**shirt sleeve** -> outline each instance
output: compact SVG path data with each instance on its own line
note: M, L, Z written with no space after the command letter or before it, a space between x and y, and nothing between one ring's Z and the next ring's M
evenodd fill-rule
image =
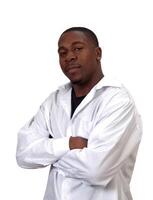
M16 155L17 162L20 167L27 168L37 168L42 167L53 164L55 162L62 157L65 153L69 151L69 137L54 138L52 132L48 129L47 124L47 120L48 120L46 116L46 109L44 105L42 105L39 110L37 114L19 131L18 137L18 141ZM49 138L49 135L52 135L52 138Z
M141 123L136 111L133 101L127 97L123 96L119 94L112 98L108 105L106 107L104 111L98 116L97 122L90 135L88 141L88 147L81 150L76 149L70 151L61 158L55 165L59 168L65 173L67 177L75 178L83 180L92 185L101 185L106 186L121 168L131 154L132 161L134 164L135 158L135 153L137 150L140 141L141 135Z

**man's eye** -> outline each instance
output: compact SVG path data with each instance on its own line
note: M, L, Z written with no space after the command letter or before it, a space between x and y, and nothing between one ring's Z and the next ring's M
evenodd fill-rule
M78 47L74 48L75 51L79 51L83 49L82 47Z

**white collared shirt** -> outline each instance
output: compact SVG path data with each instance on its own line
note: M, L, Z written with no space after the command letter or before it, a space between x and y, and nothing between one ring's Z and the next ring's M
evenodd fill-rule
M49 175L44 200L128 200L132 200L129 186L135 162L138 147L141 139L142 129L140 116L137 111L135 104L131 96L125 87L116 80L112 80L105 77L96 84L76 109L71 119L71 85L67 84L61 87L49 96L40 107L38 112L20 131L18 135L17 157L17 161L20 166L24 168L37 168L51 165L51 169ZM88 139L88 143L87 148L70 150L69 147L69 136L79 136ZM48 138L50 134L53 138Z

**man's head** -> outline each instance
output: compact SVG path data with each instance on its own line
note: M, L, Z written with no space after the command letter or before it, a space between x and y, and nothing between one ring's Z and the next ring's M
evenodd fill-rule
M99 46L98 40L95 34L90 30L86 28L82 27L72 27L72 28L65 30L61 35L59 39L58 46L59 59L61 68L65 75L69 78L72 83L72 84L83 85L93 85L98 81L100 80L102 76L101 63L100 64L101 56L101 50Z

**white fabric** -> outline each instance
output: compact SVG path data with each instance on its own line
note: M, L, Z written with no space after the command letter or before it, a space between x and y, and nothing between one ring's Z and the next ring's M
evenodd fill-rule
M48 182L44 198L44 200L128 200L132 200L129 186L134 166L136 156L141 137L142 130L140 117L137 111L133 100L126 88L116 80L112 80L104 77L88 94L77 108L74 113L71 119L71 85L67 84L61 87L50 95L41 106L38 112L20 131L18 136L17 157L17 161L20 166L26 168L36 168L51 165L51 169L49 173ZM81 150L79 149L69 150L69 136L80 136L88 139L88 147ZM49 134L53 136L50 140Z

